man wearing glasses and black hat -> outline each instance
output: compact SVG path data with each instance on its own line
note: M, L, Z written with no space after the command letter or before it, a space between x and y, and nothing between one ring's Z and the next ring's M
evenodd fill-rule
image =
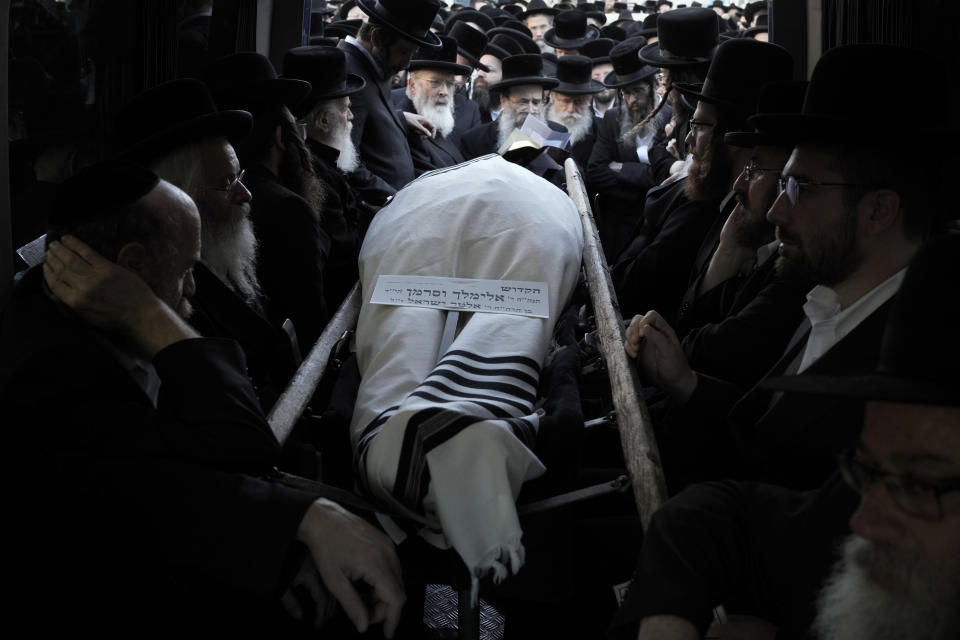
M377 204L412 180L415 174L407 138L408 132L413 131L432 137L436 131L423 117L394 110L391 100L391 79L397 72L406 69L417 47L440 48L441 41L430 29L442 4L437 0L358 0L358 4L369 16L356 37L346 37L338 46L346 55L347 71L364 79L367 84L351 98L354 120L352 137L360 153L361 163L356 172L364 184L363 192L366 199Z

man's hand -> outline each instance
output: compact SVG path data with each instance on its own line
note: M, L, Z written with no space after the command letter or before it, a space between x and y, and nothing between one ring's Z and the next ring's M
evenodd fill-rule
M653 384L670 395L680 404L684 404L692 394L697 384L697 374L690 368L676 334L666 321L656 311L651 311L644 315L636 315L632 320L626 332L625 349L629 356L636 359L643 375Z
M738 240L737 227L741 222L741 218L746 215L742 205L738 204L727 218L721 230L717 248L712 257L702 283L700 293L706 292L737 274L743 265L757 254L755 250L740 244Z
M623 167L623 162L611 161L608 165L608 166L612 171L619 172L621 171Z
M157 297L139 275L105 259L87 245L75 237L67 235L60 240L52 242L48 248L42 268L48 286L56 298L93 326L110 332L122 334L131 340L147 358L151 358L160 350L176 341L198 336L168 305Z
M396 630L405 598L401 576L401 566L391 541L381 532L364 520L326 499L319 499L310 506L300 523L297 538L307 546L324 583L343 608L359 632L364 633L370 625L383 622L386 637L391 638ZM361 583L369 588L366 604L357 589Z
M411 126L420 134L430 138L434 138L436 134L436 127L428 120L424 117L418 114L409 112L403 112L404 115L409 126Z
M325 622L332 616L335 608L336 602L322 584L321 579L312 559L307 557L301 565L289 588L281 598L281 603L289 614L296 620L302 619L304 613L301 604L292 590L296 587L303 587L309 595L314 604L315 610L313 625L316 630L320 630Z

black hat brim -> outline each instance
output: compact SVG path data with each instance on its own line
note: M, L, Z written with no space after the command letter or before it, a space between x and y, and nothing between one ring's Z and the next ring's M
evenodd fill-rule
M865 400L911 404L924 404L940 406L960 406L960 395L956 391L956 387L945 382L923 381L880 373L847 377L803 375L775 377L764 380L759 384L762 388L787 392Z
M316 92L309 94L305 100L301 102L297 109L292 110L295 116L299 118L308 113L321 101L337 99L355 94L363 89L366 84L365 80L361 77L355 74L347 73L344 87L336 90L322 93Z
M666 57L662 54L659 41L643 46L638 53L640 60L648 64L664 68L688 69L699 67L708 67L711 60L711 56L685 58L671 57Z
M489 72L490 70L488 66L480 62L479 58L473 55L473 54L458 46L458 53L470 62L471 65L475 68L481 70L485 72ZM481 56L483 55L481 52Z
M607 18L604 12L597 11L595 12L587 12L586 15L588 18L592 18L598 21L602 26L607 24Z
M297 79L279 77L245 85L236 85L214 94L215 102L220 106L233 107L242 105L236 104L251 101L268 101L272 103L279 103L291 108L296 107L310 94L311 86L309 82Z
M792 147L795 141L791 136L785 135L777 135L772 133L761 131L735 131L724 134L724 143L733 146L750 148L758 146Z
M559 9L551 7L544 7L526 11L520 17L521 21L526 21L526 19L533 15L542 14L553 16L556 16L560 12Z
M386 15L376 10L377 5L369 0L357 0L358 5L370 17L375 18L406 39L426 47L438 49L442 47L442 43L439 37L434 33L428 30L421 36L415 35L404 29L399 27L392 22L393 17Z
M603 84L594 80L590 80L587 84L579 84L565 83L559 80L557 85L550 90L554 92L570 95L585 95L598 93L603 91L607 88Z
M472 72L472 68L468 66L457 63L443 61L425 60L411 60L407 71L413 71L427 69L449 72L455 75L464 75L469 76Z
M732 102L702 93L703 83L676 83L671 86L685 97L695 99L692 103L688 101L691 107L696 108L696 101L702 101L729 110L740 111L740 107Z
M132 160L147 164L173 150L183 145L207 138L226 138L231 141L241 139L250 132L254 120L249 112L240 110L224 110L203 115L156 132L120 150L119 157L126 160Z
M629 74L623 75L619 75L614 71L607 75L603 83L607 88L618 88L625 87L630 85L653 77L658 71L657 67L646 66L639 70ZM612 77L614 81L609 80Z
M504 89L516 86L531 85L538 85L546 89L552 89L559 83L556 79L543 76L529 76L527 77L522 77L507 79L489 86L488 89L492 91L497 90L501 91Z
M556 37L556 29L552 28L544 34L543 39L548 45L556 49L567 50L577 50L584 45L601 37L599 28L594 25L588 24L585 37L574 39L567 39Z
M488 43L485 47L481 55L492 55L497 58L501 60L514 54L511 53L492 43Z

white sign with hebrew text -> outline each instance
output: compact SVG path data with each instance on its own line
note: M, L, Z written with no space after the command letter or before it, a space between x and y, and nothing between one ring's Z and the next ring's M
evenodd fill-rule
M379 275L370 300L370 304L419 307L472 312L509 314L543 318L549 318L548 285L544 282L471 279L422 276Z

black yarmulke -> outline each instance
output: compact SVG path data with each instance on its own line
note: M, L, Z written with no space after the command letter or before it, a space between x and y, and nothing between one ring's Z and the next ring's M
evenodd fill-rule
M147 169L132 163L107 162L83 169L62 184L49 215L49 222L52 227L64 232L76 229L90 222L107 218L118 210L135 202L152 190L159 181L158 176Z

